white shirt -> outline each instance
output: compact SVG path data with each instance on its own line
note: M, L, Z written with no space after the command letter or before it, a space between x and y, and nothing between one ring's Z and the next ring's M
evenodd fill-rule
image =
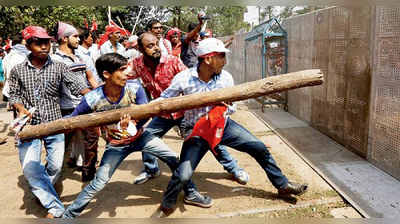
M4 76L6 79L6 81L2 92L3 94L4 95L9 98L10 96L9 92L10 90L9 82L11 69L16 65L21 63L25 61L26 57L25 55L17 51L12 49L9 54L6 55L3 59Z
M116 48L117 46L117 52L114 52L113 50L113 46L110 41L111 40L107 40L100 48L100 55L103 55L107 53L118 53L125 57L125 49L122 44L118 43L117 42Z

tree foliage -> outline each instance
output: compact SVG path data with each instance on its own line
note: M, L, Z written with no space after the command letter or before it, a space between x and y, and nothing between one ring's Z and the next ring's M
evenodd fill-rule
M329 7L330 6L261 6L260 9L260 18L261 22L269 19L273 17L277 18L278 20L282 20L295 16L303 14L317 10Z
M58 21L68 22L77 27L83 27L85 17L90 27L94 17L100 31L104 31L105 26L108 25L108 6L0 6L0 36L4 38L11 38L16 35L21 33L24 28L30 25L36 25L41 26L51 32ZM250 24L243 22L244 6L147 6L143 6L142 10L136 30L143 29L147 30L146 25L152 19L157 19L161 21L166 25L172 27L177 27L186 32L188 24L192 22L197 22L197 12L203 12L212 17L207 24L207 28L213 29L213 32L219 35L230 35L242 28L250 29ZM111 6L111 17L113 21L131 31L135 23L140 10L140 6Z

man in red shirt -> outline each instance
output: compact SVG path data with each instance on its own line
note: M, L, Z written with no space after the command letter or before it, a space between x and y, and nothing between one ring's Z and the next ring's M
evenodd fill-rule
M161 92L168 88L174 76L184 70L188 69L179 58L172 55L161 55L158 38L153 34L149 33L145 33L139 36L138 41L139 51L143 54L140 57L133 59L128 62L128 66L131 71L130 79L140 78L150 93L153 99L158 98L161 94ZM156 117L154 117L146 129L149 132L160 138L166 134L169 130L175 126L182 127L183 125L184 111L180 111L172 114ZM241 168L237 167L237 161L230 155L225 147L216 147L215 151L217 152L216 158L224 167L224 169L233 174L236 180L242 184L246 184L249 180L249 175ZM150 179L158 176L160 173L157 161L155 157L147 153L142 153L145 168L139 176L134 181L135 184L140 184L144 183Z

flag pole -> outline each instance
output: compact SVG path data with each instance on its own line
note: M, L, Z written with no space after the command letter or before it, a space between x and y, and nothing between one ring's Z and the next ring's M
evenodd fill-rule
M131 34L134 34L135 29L137 24L142 11L143 6L140 6L140 10L138 16L137 15L136 21L132 30Z

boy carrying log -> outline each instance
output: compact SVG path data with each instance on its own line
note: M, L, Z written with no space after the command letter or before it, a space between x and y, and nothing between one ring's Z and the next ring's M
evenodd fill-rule
M143 151L152 154L167 164L173 172L178 166L178 155L168 147L162 140L143 129L143 126L147 120L136 121L131 119L129 115L125 114L120 119L119 124L106 125L107 142L105 151L101 160L100 166L96 173L95 177L82 191L75 200L65 211L62 217L71 218L78 216L86 207L92 198L98 194L106 185L115 171L124 159L133 152L138 151ZM122 108L142 104L146 104L148 101L142 87L138 82L128 80L127 59L116 53L107 53L98 58L96 62L96 68L100 77L105 83L84 96L81 102L70 116L73 116ZM190 179L184 186L185 194L192 196L193 200L200 201L209 198L198 193L195 186Z

